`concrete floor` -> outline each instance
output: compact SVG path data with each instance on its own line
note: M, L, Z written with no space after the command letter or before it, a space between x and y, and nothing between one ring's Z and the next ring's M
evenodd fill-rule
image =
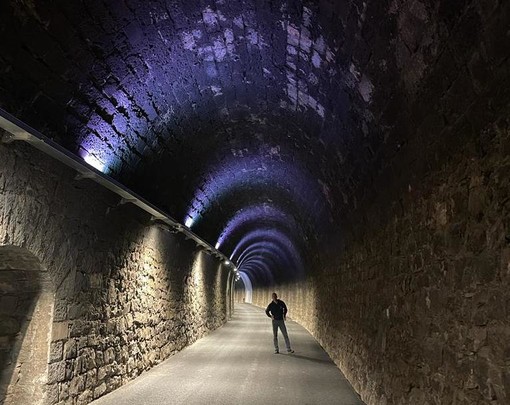
M262 310L247 304L237 304L233 319L224 326L117 390L93 402L94 405L219 404L223 405L234 404L340 404L344 405L363 404L343 375L320 346L306 330L294 322L287 322L288 331L295 354L273 354L271 323ZM286 351L283 340L280 334L280 350Z

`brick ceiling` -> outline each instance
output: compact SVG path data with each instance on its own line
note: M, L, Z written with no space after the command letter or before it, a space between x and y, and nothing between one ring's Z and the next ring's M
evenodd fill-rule
M394 130L404 98L413 106L428 64L438 58L437 35L454 24L457 17L426 3L397 1L320 1L316 2L252 0L182 1L115 0L57 1L19 0L0 4L0 106L20 118L109 175L146 197L238 262L256 282L280 281L303 273L313 249L326 240L340 240L345 216L369 195L362 186L380 171L385 155L397 153L403 136ZM432 23L432 14L445 16L444 24Z

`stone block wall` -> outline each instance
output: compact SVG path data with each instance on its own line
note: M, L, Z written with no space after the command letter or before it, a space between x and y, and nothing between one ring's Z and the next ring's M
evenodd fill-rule
M86 404L132 379L224 323L231 311L229 270L216 259L200 251L194 243L151 222L147 214L132 205L120 205L118 197L88 180L74 180L76 173L24 144L0 145L0 244L20 247L34 255L49 275L54 302L49 349L46 402L50 404Z
M271 292L275 289L289 307L289 316L303 325L317 338L365 401L370 405L401 404L509 404L510 398L510 125L504 116L450 156L448 161L412 185L394 202L390 213L378 208L377 201L348 243L344 253L318 263L316 276L300 283L254 291L254 304L265 307L269 301Z
M12 246L0 246L0 404L23 404L44 405L45 388L44 384L34 384L34 381L45 380L48 366L49 339L54 302L54 293L47 273L38 259L23 248Z

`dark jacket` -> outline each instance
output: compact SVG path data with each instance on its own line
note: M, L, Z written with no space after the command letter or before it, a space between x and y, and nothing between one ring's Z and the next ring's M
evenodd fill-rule
M276 303L272 301L271 302L267 307L265 312L268 317L269 317L273 316L275 320L283 320L286 316L287 312L287 308L285 303L281 300L277 299Z

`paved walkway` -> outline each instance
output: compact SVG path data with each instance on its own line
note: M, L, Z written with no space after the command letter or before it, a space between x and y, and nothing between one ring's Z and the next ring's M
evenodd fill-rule
M117 390L93 402L92 405L137 405L204 404L208 405L253 404L327 404L356 405L363 404L343 375L320 346L306 330L294 322L286 322L295 354L273 354L271 323L262 310L247 304L236 304L235 314L232 320L224 326ZM280 350L285 349L283 338L280 334Z

